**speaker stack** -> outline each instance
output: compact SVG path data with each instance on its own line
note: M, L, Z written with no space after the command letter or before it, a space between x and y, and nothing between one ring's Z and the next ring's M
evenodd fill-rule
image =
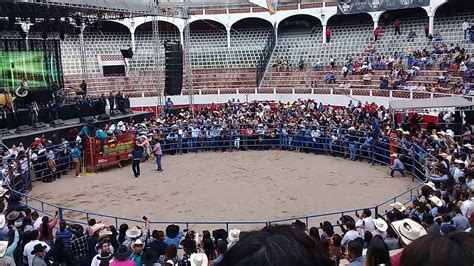
M183 53L180 43L168 42L165 45L165 95L181 95L183 78Z

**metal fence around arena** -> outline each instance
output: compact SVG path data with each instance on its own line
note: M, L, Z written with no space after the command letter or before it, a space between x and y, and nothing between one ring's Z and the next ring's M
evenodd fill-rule
M286 219L280 219L260 221L175 221L155 220L150 223L161 225L175 224L188 228L203 227L210 229L237 227L250 230L260 228L267 225L292 222L298 219L304 222L309 226L319 226L322 221L330 221L334 224L338 224L340 217L365 209L369 209L376 215L383 215L390 209L388 205L397 201L405 204L411 201L418 195L417 190L423 185L422 181L428 180L430 173L428 169L432 162L437 160L430 153L413 143L404 142L388 137L379 137L372 142L366 141L369 133L357 132L358 138L351 137L347 129L337 129L319 126L311 128L310 134L304 134L302 129L267 128L261 126L254 128L236 129L228 128L226 132L212 134L207 131L212 129L203 127L204 134L194 138L191 130L189 135L185 134L176 127L162 130L156 134L162 135L162 149L164 154L176 154L222 150L230 152L240 150L268 150L272 149L349 158L355 155L355 160L365 160L371 163L387 166L391 164L390 155L395 152L399 155L406 168L406 173L412 176L413 181L418 181L417 185L380 203L351 210L345 210L327 213L290 217ZM11 191L22 196L24 205L44 215L53 215L57 211L60 217L70 223L87 224L88 220L92 218L118 227L122 223L143 223L142 219L134 219L65 207L50 203L21 191L21 185L14 182ZM36 177L38 171L32 162L30 175L33 180L42 180ZM57 165L65 165L65 172L71 168L70 158L64 158L64 162ZM56 151L61 151L59 145ZM47 172L42 177L48 176Z

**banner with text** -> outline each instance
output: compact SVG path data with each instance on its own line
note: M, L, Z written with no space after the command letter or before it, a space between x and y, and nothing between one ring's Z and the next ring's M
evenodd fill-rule
M249 2L259 6L267 9L272 15L276 13L278 6L278 0L249 0Z
M337 14L351 14L371 12L379 11L394 10L399 9L412 8L430 5L430 0L337 0Z

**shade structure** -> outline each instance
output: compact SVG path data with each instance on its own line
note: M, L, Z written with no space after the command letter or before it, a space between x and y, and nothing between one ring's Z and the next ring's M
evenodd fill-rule
M462 108L471 107L474 105L473 102L463 97L456 96L452 97L446 97L436 98L404 100L391 100L389 103L389 107L390 111L416 110L432 109L453 108Z

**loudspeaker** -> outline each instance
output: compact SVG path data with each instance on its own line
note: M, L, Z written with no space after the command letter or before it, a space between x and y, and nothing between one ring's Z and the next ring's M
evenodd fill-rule
M32 129L31 126L27 125L21 125L23 126L18 126L20 127L16 128L15 133L20 133L24 132L29 131Z
M127 108L123 110L122 113L123 114L132 114L133 112L131 109Z
M165 44L165 95L181 95L183 78L183 53L180 44L176 43L169 43L169 42Z
M88 117L84 117L80 119L81 123L91 124L91 123L95 122L95 118L91 116L86 116Z
M53 120L53 122L51 124L56 127L57 126L61 126L65 125L65 122L61 119L56 119L58 120Z
M134 54L133 55L133 51L131 47L127 47L129 48L121 48L121 52L124 58L132 58Z
M98 116L98 120L102 121L105 120L110 120L110 115L106 114L102 114Z
M37 129L41 128L45 128L49 127L49 125L43 122L37 122L39 123L35 123L33 126L33 128Z

